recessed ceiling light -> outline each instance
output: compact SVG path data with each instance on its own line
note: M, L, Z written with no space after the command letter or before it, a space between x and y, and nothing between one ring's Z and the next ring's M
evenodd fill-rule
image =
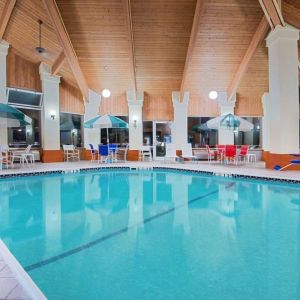
M212 100L216 100L218 97L218 92L216 91L210 91L209 94L209 98Z
M103 97L106 98L110 97L111 93L109 89L103 89L102 94Z

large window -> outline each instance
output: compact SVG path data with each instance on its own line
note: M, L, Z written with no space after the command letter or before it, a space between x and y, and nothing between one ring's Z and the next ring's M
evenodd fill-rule
M65 113L60 113L60 139L61 145L73 145L77 147L82 147L83 143L83 134L82 136L83 130L82 131L83 121L83 116L75 114Z
M40 133L40 110L23 108L17 107L17 109L21 111L32 119L32 124L30 125L25 126L21 127L16 127L8 128L8 139L9 147L16 148L23 148L32 143L32 147L40 147L41 142Z
M218 138L218 134L217 130L210 130L206 128L202 128L204 124L212 118L209 117L188 117L188 143L192 143L192 147L203 147L206 145L213 147L217 144Z
M246 120L253 124L254 126L253 130L248 132L244 132L238 131L240 132L235 132L234 137L235 145L249 145L253 147L254 148L260 148L261 144L261 128L262 118L260 117L244 117L242 118Z
M153 122L151 121L143 121L143 144L146 145L153 145Z
M118 144L123 145L127 144L129 141L129 135L128 128L108 128L108 130L103 128L102 130L101 128L101 142L102 144L106 144L107 143L107 139L109 139L109 143L114 143ZM128 117L126 116L116 116L119 118L128 123ZM107 135L107 131L108 133L108 138Z

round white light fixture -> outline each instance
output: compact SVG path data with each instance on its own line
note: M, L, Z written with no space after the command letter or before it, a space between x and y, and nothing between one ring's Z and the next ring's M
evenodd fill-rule
M103 97L106 98L110 97L111 93L109 89L103 89L102 94Z
M218 92L216 91L210 91L209 94L209 98L212 100L216 100L218 97Z

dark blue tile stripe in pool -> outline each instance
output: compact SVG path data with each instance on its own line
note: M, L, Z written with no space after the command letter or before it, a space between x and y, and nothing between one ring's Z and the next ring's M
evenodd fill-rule
M107 240L120 235L141 224L139 223L130 227L126 227L117 231L111 233L104 236L93 241L67 251L60 254L25 267L25 270L28 272L33 270L55 262L82 251L92 247L101 243ZM143 224L147 223L164 216L169 214L173 212L177 209L179 209L187 205L195 202L218 193L220 191L217 189L213 191L201 196L194 198L190 200L186 203L181 205L175 206L169 209L148 218L143 221ZM226 189L231 187L236 184L233 181L226 186Z

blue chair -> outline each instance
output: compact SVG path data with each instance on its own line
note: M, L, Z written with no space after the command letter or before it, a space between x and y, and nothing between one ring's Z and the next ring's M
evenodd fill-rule
M117 159L116 155L118 148L117 144L109 144L108 148L109 152L109 153L111 156L112 161L115 161L116 163Z
M91 161L95 161L96 159L96 157L98 153L96 149L95 150L92 144L89 144L90 149L89 149L91 156Z
M108 145L98 145L99 153L99 157L98 162L103 162L107 163L110 157L109 148L108 150Z

